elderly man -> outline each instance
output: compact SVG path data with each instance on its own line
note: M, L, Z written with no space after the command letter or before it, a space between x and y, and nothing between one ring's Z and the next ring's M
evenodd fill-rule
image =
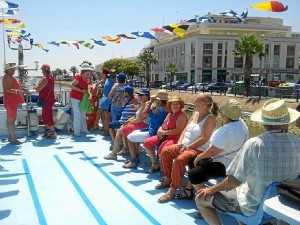
M286 179L295 179L300 173L300 141L299 137L293 134L285 132L290 124L300 117L300 113L293 109L287 108L283 100L272 99L266 102L262 108L252 113L251 120L259 123L263 125L266 132L256 137L249 139L238 153L227 170L227 177L221 182L211 187L198 190L196 194L196 203L205 220L211 225L217 225L222 224L216 210L238 213L250 216L255 213L266 190L269 185L274 182L279 182Z

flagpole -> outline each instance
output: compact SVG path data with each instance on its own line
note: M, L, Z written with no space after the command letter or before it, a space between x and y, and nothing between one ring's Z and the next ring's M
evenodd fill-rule
M3 37L3 47L4 61L4 67L6 64L6 53L5 38L4 23L2 23ZM4 10L2 8L2 14L4 14ZM2 18L4 21L4 16Z

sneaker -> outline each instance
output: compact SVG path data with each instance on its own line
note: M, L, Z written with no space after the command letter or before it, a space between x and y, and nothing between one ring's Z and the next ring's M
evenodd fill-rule
M112 152L111 151L108 155L104 156L104 159L109 160L117 160L117 155Z

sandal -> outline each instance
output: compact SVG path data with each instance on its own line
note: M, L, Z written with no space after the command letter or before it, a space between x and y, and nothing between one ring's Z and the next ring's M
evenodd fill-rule
M193 218L198 219L204 219L204 218L201 213L202 212L199 212L193 216L195 217Z
M122 149L121 151L117 153L117 155L124 156L129 155L129 150L127 149Z
M160 171L160 167L159 166L155 166L151 165L151 166L147 172L148 173L155 173Z
M160 203L165 203L170 201L174 198L174 194L173 196L169 196L165 194L159 198L158 201Z
M10 143L14 145L19 145L23 143L21 142L20 141L16 139L17 140L11 140L10 138Z
M132 158L131 158L128 163L122 166L123 168L128 169L137 169L138 165L138 159ZM127 165L130 164L132 165Z
M129 164L127 163L131 162L131 159L127 160L126 161L125 159L124 164ZM140 159L138 157L137 159L137 163L139 164L140 163Z
M181 199L187 199L192 200L194 196L193 192L193 188L189 189L188 188L184 188L182 192L178 194L175 195L175 198L183 200ZM189 193L191 194L188 194Z
M104 156L104 159L109 160L117 160L117 155L112 152L111 151L108 155Z
M172 182L166 183L165 184L164 178L160 183L155 186L155 189L160 189L169 188L170 187L170 183Z

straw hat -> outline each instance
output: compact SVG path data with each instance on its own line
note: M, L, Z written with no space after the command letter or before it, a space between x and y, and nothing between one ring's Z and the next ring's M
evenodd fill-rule
M173 96L168 100L167 105L168 108L171 108L171 103L174 102L180 102L181 106L180 105L181 109L184 108L184 102L179 96L175 95L176 96Z
M168 101L168 93L164 90L159 90L156 94L156 95L150 97L152 97L156 96L156 100L161 100Z
M79 70L84 71L93 71L93 68L87 63L83 63L80 65L81 69Z
M220 113L221 113L228 118L232 120L239 120L240 114L241 116L242 108L240 104L237 100L233 99L231 99L226 102L220 105L219 108Z
M284 101L276 99L272 99L265 102L262 108L257 110L251 114L251 120L258 123L268 125L282 125L291 123L298 119L300 117L300 113L296 110L287 107Z
M17 67L16 63L7 63L4 67L4 71L6 71L13 68L17 68L18 66Z

